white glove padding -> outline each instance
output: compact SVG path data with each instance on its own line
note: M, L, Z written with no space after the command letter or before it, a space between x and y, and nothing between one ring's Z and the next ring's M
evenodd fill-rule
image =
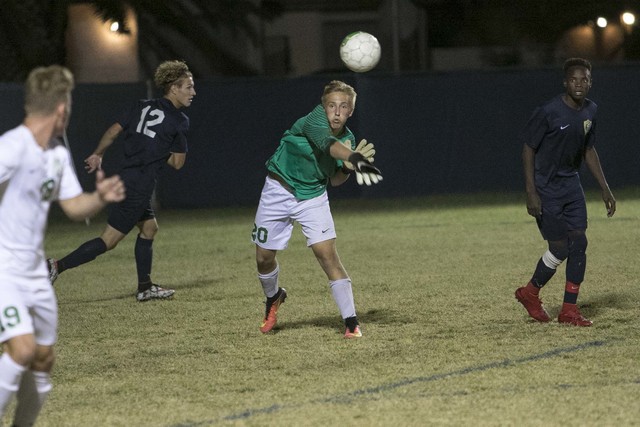
M368 143L366 139L362 139L354 151L363 155L370 163L374 163L374 156L376 152L372 143ZM343 161L344 166L348 169L353 170L355 169L352 163L348 161ZM347 140L342 144L351 149L351 140Z
M356 180L359 185L365 184L369 187L372 183L376 184L381 181L383 178L379 169L371 164L362 154L355 152L349 157L349 160L353 165L356 172Z
M363 183L369 186L373 184L377 184L379 182L383 180L383 179L382 175L377 174L373 173L366 173L356 172L356 180L359 185L363 185Z

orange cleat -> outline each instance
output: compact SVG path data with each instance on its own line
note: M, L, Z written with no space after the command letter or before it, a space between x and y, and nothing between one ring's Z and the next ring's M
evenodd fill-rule
M265 316L259 330L263 333L267 333L272 330L275 326L277 322L277 314L279 307L285 300L287 296L287 292L284 288L280 288L276 294L272 298L267 298L266 305Z
M357 324L353 330L350 330L347 326L345 333L344 338L347 339L359 338L362 337L361 329L360 328Z

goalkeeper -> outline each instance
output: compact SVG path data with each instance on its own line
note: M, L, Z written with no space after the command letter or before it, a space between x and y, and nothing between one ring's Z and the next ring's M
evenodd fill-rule
M352 87L341 81L331 81L324 89L320 104L307 115L297 120L290 129L285 132L275 153L266 163L268 171L256 215L252 238L256 246L256 259L258 274L266 299L265 316L260 328L261 332L268 333L276 325L278 309L287 297L286 289L279 287L279 267L276 257L277 251L285 249L291 237L294 222L300 223L307 242L328 278L331 291L345 324L345 338L357 338L362 336L356 313L350 278L341 262L336 249L336 233L327 195L327 185L337 186L343 184L353 171L359 184L372 185L382 180L381 173L372 163L375 152L373 145L363 140L356 148L354 135L345 124L352 115L355 107L356 93Z

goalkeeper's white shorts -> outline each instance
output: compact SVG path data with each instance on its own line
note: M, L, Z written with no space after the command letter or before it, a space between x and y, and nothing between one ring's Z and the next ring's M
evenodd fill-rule
M266 177L255 219L252 235L252 242L265 249L276 250L286 249L292 234L294 222L298 222L301 226L303 233L307 240L307 246L324 241L336 238L336 233L333 219L330 209L328 196L326 191L320 196L307 200L299 200L276 180Z
M33 334L37 344L48 346L55 344L57 337L58 310L55 294L48 277L41 278L8 276L2 275L0 279L0 343L21 335Z

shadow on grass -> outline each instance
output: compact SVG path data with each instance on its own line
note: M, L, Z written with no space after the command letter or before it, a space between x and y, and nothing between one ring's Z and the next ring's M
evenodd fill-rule
M333 328L344 325L339 316L331 315L333 316L323 316L295 321L278 323L270 333L276 333L281 329L295 329L309 327L320 327ZM394 325L407 323L402 317L390 309L385 308L383 309L372 309L362 313L358 313L358 320L365 326L368 324L385 324Z
M581 303L581 299L578 300L578 307L580 308L580 312L587 318L595 321L602 310L610 308L621 309L628 309L634 306L634 296L623 293L608 293L597 297L584 298ZM545 304L545 308L552 320L556 320L561 310L562 302L557 305L551 304ZM535 320L527 316L528 323L540 323ZM620 323L627 323L627 321L623 321Z
M627 295L624 293L611 293L613 292L586 299L582 305L578 300L578 305L580 306L581 310L586 317L591 316L596 316L598 312L605 308L614 308L623 309L632 307L635 302L632 295Z
M89 303L96 302L115 301L135 298L136 291L135 289L131 292L114 295L107 295L103 292L100 293L101 297L87 299L59 300L58 305L68 305ZM196 289L211 286L218 282L223 282L229 279L221 278L215 279L200 279L182 283L178 286L174 286L170 284L160 284L161 287L167 286L175 289L178 291L189 289ZM216 298L211 298L214 300L219 300L223 299L221 296ZM152 303L155 301L147 301Z

